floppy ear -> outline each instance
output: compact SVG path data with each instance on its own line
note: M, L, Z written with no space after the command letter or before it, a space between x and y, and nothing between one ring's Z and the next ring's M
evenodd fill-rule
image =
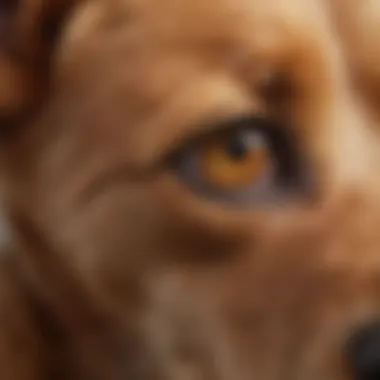
M14 123L41 100L48 83L49 61L56 43L59 38L60 32L71 9L79 0L0 0L0 129Z

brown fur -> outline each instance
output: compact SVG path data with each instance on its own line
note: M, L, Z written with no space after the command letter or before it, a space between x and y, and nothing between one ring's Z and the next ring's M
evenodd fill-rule
M68 379L73 380L109 379L160 380L285 380L347 380L352 377L344 353L345 343L360 324L380 315L380 289L379 232L380 213L379 144L373 105L377 100L376 91L365 84L377 81L372 62L380 53L375 42L356 46L362 35L356 23L372 28L368 17L353 19L347 5L360 7L363 1L271 0L89 0L78 3L22 1L9 15L13 39L3 44L0 77L11 78L4 70L11 70L18 82L2 89L2 148L5 183L6 212L11 229L10 242L3 256L0 299L0 380ZM237 209L202 198L186 189L162 160L169 148L178 145L186 137L200 134L205 121L219 121L242 112L266 115L290 126L307 156L313 178L313 194L276 209ZM43 28L48 23L57 34Z
M331 2L335 8L334 13L338 33L343 37L342 40L346 55L353 76L354 87L365 97L365 101L378 121L380 116L379 112L380 100L380 42L375 36L379 35L380 31L379 14L380 16L380 3L374 0L362 2L357 0L336 0Z

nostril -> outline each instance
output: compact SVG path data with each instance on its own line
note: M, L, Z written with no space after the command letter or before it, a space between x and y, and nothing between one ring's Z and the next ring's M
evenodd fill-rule
M377 321L358 330L351 338L348 343L347 350L348 360L352 370L355 380L380 380L380 321Z

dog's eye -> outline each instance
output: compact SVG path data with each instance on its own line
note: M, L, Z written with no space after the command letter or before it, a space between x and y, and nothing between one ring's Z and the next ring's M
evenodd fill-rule
M297 186L302 179L298 164L299 158L296 152L294 143L288 130L277 126L264 120L253 118L240 118L228 122L221 130L199 138L188 144L175 155L173 163L177 175L189 187L200 195L226 202L246 204L259 203L263 201L276 201L289 194L289 190Z
M199 173L211 186L233 190L239 188L247 186L251 183L260 181L270 169L271 163L270 153L268 143L265 138L259 131L251 129L232 131L213 136L207 139L198 147Z

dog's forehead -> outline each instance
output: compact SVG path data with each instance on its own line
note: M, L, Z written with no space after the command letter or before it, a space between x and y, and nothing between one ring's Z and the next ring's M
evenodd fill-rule
M259 83L260 78L273 76L289 59L299 65L301 61L292 57L302 56L304 60L313 60L310 55L324 51L327 58L332 45L324 10L319 1L311 0L163 0L158 4L152 0L90 0L84 2L74 13L62 38L57 60L59 68L65 79L61 82L66 86L79 80L84 83L88 76L92 87L94 75L100 78L108 75L108 82L112 82L111 77L125 78L132 77L135 84L139 76L141 80L138 85L128 85L131 90L144 86L144 92L148 94L147 84L171 85L163 73L182 71L182 76L191 75L196 71L206 73L208 69L229 72L230 76L236 73L250 83ZM165 90L160 87L159 92L161 98Z
M143 44L154 43L156 47L181 46L187 49L189 45L198 46L204 46L208 42L214 45L218 42L239 45L243 48L251 48L255 45L268 45L269 40L278 45L283 45L285 40L289 43L297 43L314 37L324 29L326 19L323 8L319 2L312 0L214 0L207 1L195 0L163 0L158 4L152 0L93 0L84 3L81 10L75 14L68 30L66 42L70 43L80 40L93 38L95 34L107 33L109 39L110 34L119 35L133 34L133 42L139 41Z

